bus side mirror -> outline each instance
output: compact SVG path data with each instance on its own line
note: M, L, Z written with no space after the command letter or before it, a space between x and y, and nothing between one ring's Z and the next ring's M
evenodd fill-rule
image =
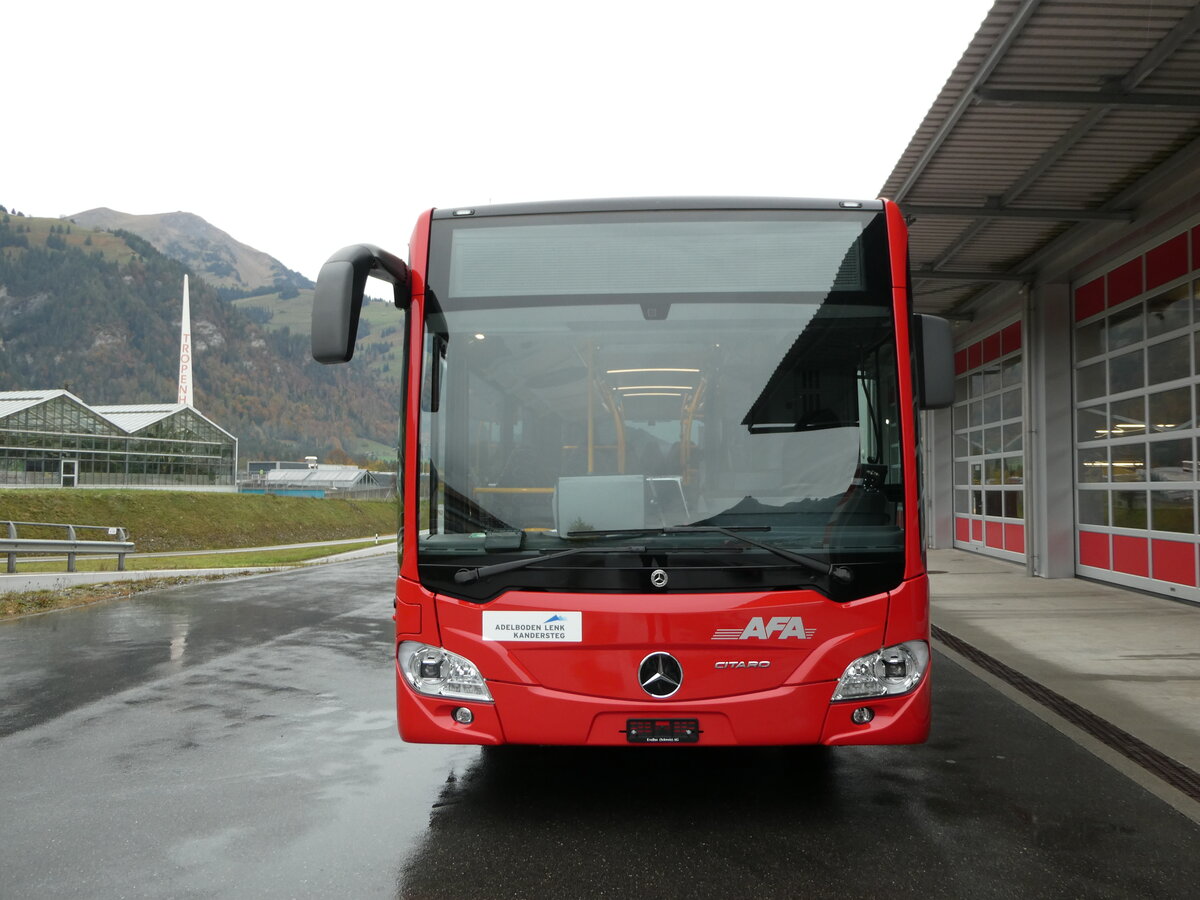
M410 293L408 267L402 260L372 245L358 244L343 248L331 256L321 268L316 285L312 313L311 347L314 359L324 364L348 362L352 358L367 277L375 277L393 284L396 307L407 307Z
M954 400L954 346L950 323L943 318L927 315L918 315L914 317L915 335L914 347L918 362L917 371L919 376L918 393L919 409L939 409L951 406Z

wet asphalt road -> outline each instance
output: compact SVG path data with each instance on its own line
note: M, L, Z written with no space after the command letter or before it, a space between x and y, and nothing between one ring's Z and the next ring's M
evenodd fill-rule
M180 587L100 606L0 623L0 897L394 897L431 898L646 897L1195 897L1200 889L1200 827L941 656L936 658L935 727L924 747L777 750L649 747L622 749L456 748L402 744L395 733L390 635L391 560L387 557L237 581Z

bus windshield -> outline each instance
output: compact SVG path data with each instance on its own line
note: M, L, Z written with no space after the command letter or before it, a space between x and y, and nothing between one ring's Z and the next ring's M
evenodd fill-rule
M760 546L766 544L855 571L854 596L894 586L902 570L902 477L894 316L883 216L865 211L718 210L506 216L433 221L421 381L419 565L429 587L484 601L505 588L626 590L621 573L655 559L695 575L674 580L677 590L803 586L836 593L828 578ZM454 572L570 550L578 552L500 572L470 588L455 582ZM743 530L753 543L734 539Z

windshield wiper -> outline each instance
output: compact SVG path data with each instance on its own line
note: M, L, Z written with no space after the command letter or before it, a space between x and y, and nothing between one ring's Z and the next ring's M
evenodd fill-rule
M809 568L843 583L849 583L853 578L853 574L849 568L826 563L809 556L782 547L748 538L738 532L745 530L769 530L768 526L751 527L736 530L720 526L676 526L663 530L667 533L719 533L746 544L761 549Z
M568 533L569 537L600 535L655 534L669 535L674 534L718 533L748 545L761 549L798 564L843 583L849 583L853 578L853 573L849 568L826 563L801 553L746 537L740 532L751 531L771 531L770 526L736 526L732 527L712 526L669 526L657 528L647 528L592 531L573 531Z
M459 569L453 577L457 584L469 584L498 574L523 568L539 563L587 552L616 552L645 553L646 546L588 547L575 547L554 553L483 566L472 569Z

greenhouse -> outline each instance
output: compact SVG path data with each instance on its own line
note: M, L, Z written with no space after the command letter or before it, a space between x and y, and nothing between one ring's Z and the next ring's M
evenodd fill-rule
M0 392L0 488L77 486L230 491L236 490L237 439L189 406L182 404L90 406L66 390Z

